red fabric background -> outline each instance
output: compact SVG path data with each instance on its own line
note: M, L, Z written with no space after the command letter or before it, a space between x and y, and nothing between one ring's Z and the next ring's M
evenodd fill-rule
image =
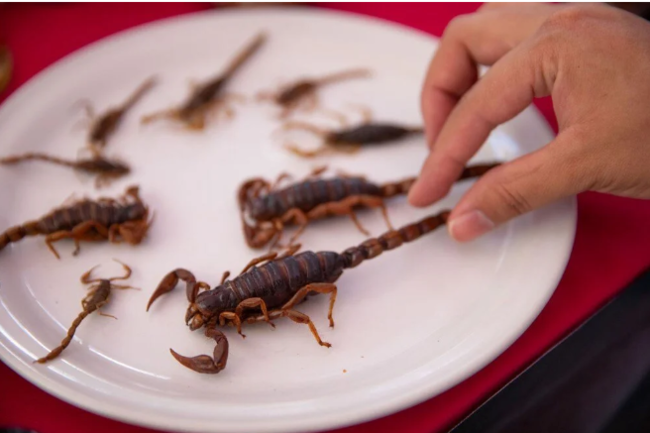
M575 327L620 290L639 272L650 264L650 202L618 198L592 193L579 195L578 227L572 256L557 290L545 309L523 336L489 366L444 394L402 412L360 425L337 430L341 433L385 432L426 433L443 431L463 416ZM176 15L207 9L211 5L169 4L0 4L0 42L8 43L14 55L15 73L8 92L0 96L1 101L37 73L59 59L88 44L119 31L147 22ZM36 429L43 433L58 433L105 432L144 433L152 431L100 417L65 403L43 392L0 363L0 425L20 425ZM361 13L404 24L440 36L451 17L474 11L479 4L364 4L321 4L317 6ZM557 128L549 99L535 102L552 126Z

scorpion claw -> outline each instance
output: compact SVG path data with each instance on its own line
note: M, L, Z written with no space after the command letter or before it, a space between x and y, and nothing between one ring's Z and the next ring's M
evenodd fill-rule
M177 353L173 349L169 349L171 353L178 362L190 369L199 373L208 374L215 374L220 372L225 367L225 363L221 365L217 363L208 355L201 355L191 358L183 356Z
M226 367L229 345L225 335L220 331L209 327L206 331L206 336L215 340L216 344L212 357L205 355L201 355L191 358L180 355L170 348L171 353L178 362L190 369L199 373L208 374L214 374L218 373Z

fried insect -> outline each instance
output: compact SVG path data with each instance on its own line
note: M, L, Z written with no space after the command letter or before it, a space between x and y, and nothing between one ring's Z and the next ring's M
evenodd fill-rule
M21 225L13 227L0 234L0 251L10 243L17 242L28 236L44 235L46 244L52 253L58 258L61 258L52 244L63 239L72 239L76 245L73 255L79 254L81 241L108 241L112 243L118 243L125 242L131 245L140 244L146 235L153 220L148 220L149 214L149 209L142 201L139 195L139 188L134 186L127 189L125 194L117 200L109 198L102 198L95 201L87 199L80 200L68 206L63 206L36 220L27 222Z
M190 303L185 316L185 322L192 331L205 327L205 335L215 340L216 345L212 356L204 355L193 357L182 356L170 348L171 355L180 363L190 369L202 374L217 374L226 367L229 348L229 344L225 334L216 326L235 325L240 335L244 336L241 331L242 324L264 321L273 326L272 320L286 317L297 323L306 324L319 345L331 348L331 343L322 341L315 326L309 316L295 309L307 296L320 293L330 295L328 314L330 327L334 326L332 313L337 294L336 282L346 269L353 268L365 261L379 256L382 252L394 249L407 242L413 241L445 224L450 211L443 211L438 214L370 239L341 253L326 251L315 252L307 251L295 254L301 246L295 245L280 257L274 252L251 261L235 279L229 281L230 272L225 272L219 285L212 289L206 282L197 282L196 277L186 269L176 269L165 276L149 300L147 311L158 297L173 290L180 279L186 283L186 294Z
M95 185L98 188L110 184L110 182L118 178L125 176L130 173L130 167L121 161L107 159L99 155L96 155L90 158L84 158L76 160L68 160L42 153L28 153L21 155L0 158L0 164L7 165L13 165L27 161L43 161L72 168L77 171L96 176Z
M257 96L258 100L270 100L277 105L282 108L281 117L286 117L301 108L307 111L311 111L317 108L318 104L318 98L317 93L318 89L324 86L339 82L356 78L364 78L370 76L370 71L366 69L353 69L330 74L319 78L305 78L284 86L275 92L260 92Z
M85 100L81 102L91 122L88 137L88 145L95 155L99 155L106 145L109 138L117 129L126 113L130 109L152 88L155 83L155 77L150 77L144 82L120 105L109 109L103 114L97 117L90 102Z
M325 171L325 167L314 170L306 179L279 190L279 183L290 176L283 172L273 184L261 178L251 179L243 183L239 190L238 197L243 233L248 245L253 248L261 248L270 243L272 250L279 243L286 225L298 225L297 229L289 241L290 246L303 233L310 221L335 216L348 215L359 230L366 236L371 235L362 226L356 217L355 209L364 208L379 208L389 228L391 227L385 205L385 200L400 195L406 194L417 178L414 177L380 185L358 176L340 176L328 179L319 178L320 174ZM494 162L467 166L461 174L458 181L480 176L500 164ZM246 220L252 220L252 225Z
M305 130L322 138L321 146L313 150L305 150L293 143L286 143L284 147L296 155L306 158L312 158L330 153L356 153L363 147L370 145L383 144L400 140L412 135L424 133L423 127L414 127L390 123L370 122L369 115L365 115L366 120L357 126L347 127L337 130L328 130L305 122L293 121L288 122L283 125L283 130Z
M77 328L86 317L96 311L102 316L111 317L116 319L116 317L103 313L100 309L108 303L110 295L112 289L136 289L133 287L125 285L113 284L114 281L127 280L131 275L132 271L128 266L121 262L114 259L117 263L122 265L126 272L124 276L107 279L91 279L91 273L97 266L91 269L83 275L80 280L83 284L90 284L94 283L86 297L81 301L82 311L73 322L68 331L66 337L62 340L61 344L45 356L33 362L43 364L58 357L69 344L72 340Z
M235 95L223 93L224 89L241 66L257 51L267 38L266 33L261 33L240 52L221 74L201 84L194 85L192 93L186 101L180 106L144 116L141 122L145 124L162 119L169 119L178 121L190 130L204 130L206 119L210 113L222 108L227 117L232 117L234 113L228 105L229 100L241 99Z

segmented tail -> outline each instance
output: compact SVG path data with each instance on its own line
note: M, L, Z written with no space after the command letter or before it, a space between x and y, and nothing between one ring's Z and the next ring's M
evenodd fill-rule
M123 103L122 107L125 111L133 106L153 87L156 82L155 77L150 77L137 88Z
M370 71L367 69L352 69L350 70L342 71L330 74L320 78L316 80L319 85L329 84L345 80L356 78L362 78L370 76Z
M262 44L266 41L267 37L266 33L262 32L257 35L254 40L247 45L241 52L237 54L228 67L227 67L222 76L225 78L229 78L259 49Z
M404 243L413 241L445 224L451 211L445 210L433 216L428 217L418 222L407 225L399 229L387 232L377 238L373 238L369 239L357 246L349 248L341 254L344 264L344 268L354 268L366 260L379 256L382 252L394 249L400 246Z
M38 222L29 222L23 225L19 226L15 226L11 228L0 234L0 250L4 249L9 243L17 242L27 236L33 236L37 235L41 233L38 227Z
M0 164L4 164L8 165L15 164L25 161L34 160L39 160L49 162L60 165L71 167L76 167L77 163L73 161L63 159L45 154L41 153L27 153L22 155L0 158Z
M397 182L389 183L380 186L382 197L389 198L399 195L406 195L415 182L417 178L411 177L412 178L407 178ZM478 177L483 175L490 170L500 165L501 163L496 162L494 163L478 164L465 167L457 181Z
M45 356L33 362L42 364L54 359L58 357L69 344L72 340L77 328L81 323L92 311L83 310L77 317L73 322L66 336L62 341L60 345Z

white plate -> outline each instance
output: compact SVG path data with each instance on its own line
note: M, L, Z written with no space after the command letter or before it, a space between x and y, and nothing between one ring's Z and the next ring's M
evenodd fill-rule
M145 315L145 303L164 273L181 265L194 271L198 277L216 284L226 268L236 272L258 253L245 247L237 217L235 191L241 181L251 176L275 177L281 170L304 176L313 165L286 153L271 135L278 125L273 107L253 104L239 107L233 122L213 124L205 133L191 134L165 123L139 127L139 116L179 101L186 95L188 79L201 79L217 72L234 53L259 30L267 29L271 39L233 81L233 91L251 94L297 76L368 65L376 72L372 79L337 84L322 92L322 103L335 109L354 102L371 106L377 119L420 123L418 94L425 69L437 42L431 37L402 27L367 18L318 10L270 10L196 14L133 29L84 49L48 69L13 95L0 109L1 154L38 150L75 158L86 133L73 127L83 114L70 108L77 99L90 98L99 110L116 103L153 72L160 75L160 85L137 105L107 149L132 163L135 173L98 194L89 181L61 168L38 163L0 170L1 228L40 216L73 194L92 196L120 194L128 184L139 183L145 200L156 210L156 220L145 243L138 247L84 244L80 257L71 257L72 244L60 243L61 262L49 253L41 238L27 239L0 253L0 357L16 371L46 391L85 409L127 422L172 430L224 432L309 431L357 423L394 412L439 394L479 370L509 346L540 312L559 281L572 247L576 214L574 200L566 200L525 216L472 244L456 245L443 229L349 271L340 279L334 330L326 326L326 297L316 297L300 309L311 316L331 350L318 346L305 326L279 320L275 331L264 325L248 327L245 341L228 328L231 352L227 369L215 376L199 375L181 366L168 353L170 347L186 355L211 353L213 344L199 332L190 332L183 322L186 302L182 288L163 298ZM119 321L94 315L85 320L63 357L45 366L31 363L59 343L79 309L85 290L77 278L91 266L102 263L102 276L120 272L113 256L131 265L136 270L130 282L144 290L115 292L106 312L119 317ZM387 181L418 173L426 152L421 137L406 142L324 160L333 168L363 174L376 181ZM532 107L494 133L474 161L512 158L541 146L552 138L552 132ZM302 239L306 248L342 250L365 239L347 218L312 225ZM470 182L458 185L446 200L428 209L411 209L402 198L390 201L392 222L400 226L455 203ZM378 212L364 212L361 220L376 236L385 230Z

